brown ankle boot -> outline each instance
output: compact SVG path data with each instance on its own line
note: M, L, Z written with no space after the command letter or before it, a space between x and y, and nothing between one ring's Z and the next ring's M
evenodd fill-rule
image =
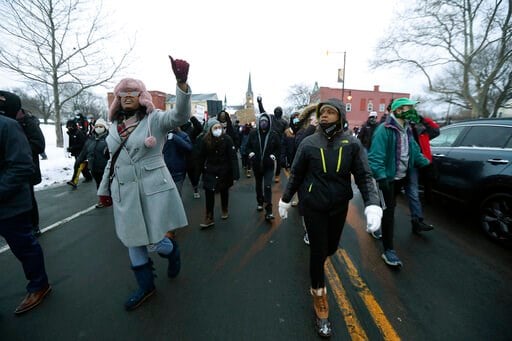
M329 311L327 296L326 287L315 289L311 288L310 291L313 298L313 305L315 313L316 319L316 329L318 334L322 337L328 337L332 335L332 331L330 323L328 319Z
M205 229L213 226L214 224L213 214L209 213L207 213L203 222L203 223L200 224L201 229Z
M221 219L225 220L226 219L229 217L229 212L227 208L222 208L222 212Z

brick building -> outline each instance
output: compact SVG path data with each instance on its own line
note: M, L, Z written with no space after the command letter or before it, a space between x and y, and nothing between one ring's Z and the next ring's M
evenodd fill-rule
M367 119L370 111L376 111L378 114L378 121L386 111L387 105L394 99L402 97L410 97L410 93L392 92L386 92L380 91L379 85L375 85L373 90L344 89L344 101L346 104L347 118L351 128L358 126L360 127ZM336 98L341 100L342 96L342 89L325 87L319 87L316 83L309 101L312 103L318 103L327 99Z

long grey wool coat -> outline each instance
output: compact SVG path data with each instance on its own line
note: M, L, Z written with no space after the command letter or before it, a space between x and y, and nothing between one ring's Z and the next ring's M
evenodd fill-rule
M162 240L167 231L188 225L186 214L179 193L164 161L162 153L162 149L167 137L168 131L187 122L191 113L190 88L187 94L177 87L176 107L170 111L155 110L141 120L139 124L130 135L114 165L114 175L110 190L108 189L110 168L112 155L119 147L122 141L117 130L117 122L113 122L109 130L109 134L106 140L111 156L108 162L100 185L97 192L98 195L111 195L113 203L113 209L116 232L118 237L125 246L130 247L148 245ZM149 134L148 123L152 134L157 142L155 146L151 148L146 147L144 143Z

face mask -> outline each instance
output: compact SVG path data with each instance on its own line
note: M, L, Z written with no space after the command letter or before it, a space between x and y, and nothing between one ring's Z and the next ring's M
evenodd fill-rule
M328 138L330 138L334 136L340 129L341 131L341 126L340 122L333 122L331 123L320 123L320 126L323 131Z
M299 118L295 117L296 118L293 118L292 122L295 126L296 125L300 122Z
M260 127L260 129L264 130L268 129L269 125L269 124L268 120L262 120L259 125Z
M105 128L103 127L95 127L95 132L99 135L105 132Z
M416 110L415 109L411 109L407 111L402 113L403 119L407 120L413 123L419 123L419 116Z
M218 129L213 129L212 131L212 135L216 137L220 137L222 134L222 128Z

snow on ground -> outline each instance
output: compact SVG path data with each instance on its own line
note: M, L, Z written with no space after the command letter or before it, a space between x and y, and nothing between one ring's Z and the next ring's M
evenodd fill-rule
M65 183L65 182L70 180L73 172L74 158L75 157L67 156L66 149L68 145L68 136L65 131L65 127L63 130L64 142L64 148L60 148L56 147L56 139L55 126L52 124L42 124L41 122L40 127L45 137L46 147L45 151L48 158L47 160L40 160L40 166L42 177L42 182L34 187L36 191L52 186Z

